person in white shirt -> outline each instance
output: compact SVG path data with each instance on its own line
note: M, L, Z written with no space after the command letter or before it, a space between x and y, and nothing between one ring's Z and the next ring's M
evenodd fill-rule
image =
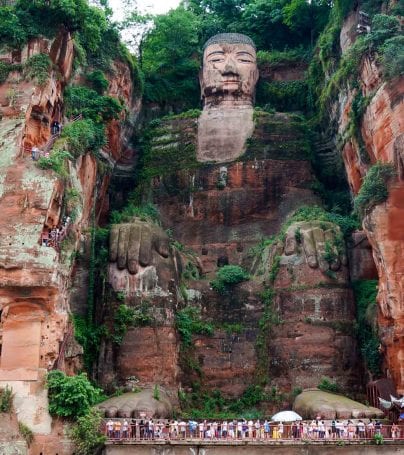
M201 422L199 424L199 438L202 439L204 438L204 424L205 423Z
M319 437L320 439L324 439L325 435L325 426L324 421L320 421L318 425L318 429Z
M247 426L248 424L248 438L252 439L253 437L253 427L254 425L252 420L249 420Z
M230 421L228 426L229 430L229 437L230 439L234 439L235 435L235 430L234 432L235 425L233 421Z
M282 422L279 422L278 429L278 434L280 439L284 438L283 437L284 427Z
M358 434L359 438L364 438L365 436L365 425L363 421L361 420L360 419L357 425L358 429Z
M242 438L242 421L238 421L237 424L237 438L240 439Z
M261 425L259 420L256 420L255 425L254 423L255 431L255 438L257 439L261 438Z
M128 437L128 431L129 425L127 420L125 418L122 425L122 434L124 439L127 439Z
M227 421L223 421L222 424L222 438L223 438L227 439L228 435L228 425Z
M110 419L109 419L106 425L107 429L107 434L108 438L113 438L114 434L113 435L114 427L114 422Z

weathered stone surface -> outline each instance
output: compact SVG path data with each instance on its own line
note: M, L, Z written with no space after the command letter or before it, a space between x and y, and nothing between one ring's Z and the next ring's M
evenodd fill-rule
M198 146L197 159L201 162L216 162L223 163L233 161L245 152L247 139L252 135L254 129L253 114L253 110L252 106L237 106L235 107L217 107L203 110L198 123Z
M163 442L151 444L139 443L134 446L128 445L111 443L106 446L104 455L154 455L157 453L160 455L186 455L199 453L206 455L303 455L333 455L337 454L342 455L397 455L402 451L402 447L401 443L385 444L381 446L361 445L357 444L340 447L337 442L330 445L317 445L293 442L289 443L278 443L271 445L264 444L257 442L244 441L222 445L215 442L208 444L204 443L196 445L192 443L185 443L180 441L173 444L172 442Z
M203 66L200 76L201 92L204 108L198 124L198 135L197 160L203 162L217 162L222 163L232 161L245 152L247 139L251 136L254 128L252 103L254 98L256 83L258 79L258 71L256 61L256 52L252 42L247 36L235 34L219 34L210 39L204 51Z
M229 33L222 33L212 37L207 41L203 56L203 66L200 75L201 95L205 107L217 106L220 105L235 106L252 105L255 92L255 86L259 76L257 67L255 46L250 38L244 35Z
M295 399L293 409L305 419L313 419L320 415L322 419L327 419L374 418L382 418L385 414L379 409L367 406L341 395L334 394L316 389L302 391Z
M261 255L260 261L254 263L253 268L258 276L262 276L275 291L271 310L276 312L279 322L273 326L269 342L270 348L268 354L269 375L277 385L283 389L291 390L296 387L304 388L317 386L323 376L333 377L342 386L348 388L357 387L360 382L360 377L353 321L355 316L355 309L352 291L349 287L349 276L344 242L339 227L329 222L313 221L292 223L286 232L284 241L265 248ZM280 269L275 274L273 285L267 276L274 275L273 267Z
M403 230L404 209L402 205L403 195L403 178L404 122L404 105L403 101L404 85L404 78L396 78L389 82L384 82L376 61L367 56L363 61L360 73L360 82L363 95L372 97L364 113L361 125L361 132L371 164L377 161L394 164L397 171L398 181L392 185L388 202L375 207L364 219L363 227L372 247L374 260L379 278L379 291L378 295L380 332L385 361L384 373L393 378L398 392L404 392L404 375L402 365L404 354L403 320L402 316L404 279L401 255L404 243ZM361 157L359 144L352 138L344 145L342 153L352 193L357 194L369 167ZM340 113L337 117L340 135L347 129L354 92L350 91L341 95ZM363 271L353 270L354 275Z
M178 341L175 329L171 326L161 327L149 327L133 328L129 329L125 337L120 350L116 372L118 377L127 379L134 376L140 380L142 384L159 384L174 387L177 385L177 380L179 371L178 364Z
M172 415L173 409L173 405L177 403L177 399L173 393L162 388L158 388L158 399L155 398L155 388L148 388L135 393L131 392L123 394L117 397L111 398L96 406L107 417L133 417L137 418L146 416L149 418L168 418Z
M373 249L373 253L379 277L378 299L379 309L378 316L379 330L385 362L386 372L393 380L399 393L404 392L404 370L403 366L404 354L404 315L403 310L404 300L404 264L402 259L404 250L404 186L402 181L390 189L390 195L387 203L375 207L365 218L363 224Z
M139 293L166 293L173 284L178 282L178 268L176 262L177 258L173 255L167 234L162 228L149 222L144 222L135 218L132 222L111 226L109 257L111 264L109 268L109 281L116 291L123 291L128 295Z
M53 172L39 169L31 158L31 146L43 148L51 136L50 125L53 120L64 121L61 117L64 87L71 75L73 55L73 40L68 32L62 30L53 41L42 38L31 40L22 51L1 56L1 60L23 64L26 59L39 53L47 53L53 62L48 81L40 88L34 80L26 81L19 72L10 73L5 83L0 85L0 142L1 146L0 171L0 210L2 214L0 221L0 282L1 338L0 381L2 388L7 384L13 388L15 409L19 420L27 425L35 434L35 442L31 448L32 454L47 453L71 454L73 449L65 440L62 425L53 425L48 410L47 391L44 384L47 371L55 367L74 373L81 367L81 350L72 342L68 315L73 255L78 240L91 221L97 181L97 164L95 158L88 154L69 164L69 185L80 194L75 221L70 227L69 240L61 251L40 244L42 229L60 224L66 183ZM131 73L122 69L119 83L111 83L111 90L131 103L131 93L120 87L132 85L125 78ZM120 146L111 133L110 138L112 144L106 153L116 157L120 154L112 148ZM99 194L100 207L106 190L105 186Z
M372 248L364 231L356 231L352 233L352 241L348 247L349 266L351 281L377 279L378 275L372 253Z
M164 226L172 228L174 238L193 249L200 257L203 264L203 271L210 272L215 270L218 258L226 255L230 263L240 263L250 246L259 242L262 238L276 233L287 216L302 205L320 204L319 200L309 188L314 178L307 154L308 145L302 125L291 116L281 114L273 115L265 114L257 116L257 124L246 154L240 160L229 163L196 165L192 161L185 169L182 159L178 164L180 171L167 174L153 180L153 201L158 206ZM178 156L183 156L185 144L195 144L194 126L189 119L164 122L159 128L164 131L174 131L164 137L167 150L176 149ZM155 138L152 143L153 156L166 156ZM145 165L158 169L158 164L153 160Z

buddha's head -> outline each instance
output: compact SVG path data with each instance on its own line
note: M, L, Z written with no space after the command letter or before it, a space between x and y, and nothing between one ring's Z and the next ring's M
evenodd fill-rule
M203 67L200 74L201 94L204 106L211 106L224 104L230 105L252 105L254 97L256 83L258 79L258 72L256 60L256 51L254 43L248 36L234 33L222 33L214 36L209 39L204 46L203 63Z

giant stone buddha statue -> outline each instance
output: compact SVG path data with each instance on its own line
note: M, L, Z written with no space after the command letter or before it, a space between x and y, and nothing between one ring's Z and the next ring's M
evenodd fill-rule
M355 344L351 335L338 332L334 326L348 324L353 318L352 291L347 288L348 272L345 250L339 228L331 223L315 220L290 224L281 241L267 247L252 260L249 252L264 238L277 234L290 215L303 205L322 204L311 188L315 178L307 152L310 148L303 122L291 113L270 113L253 108L258 73L255 44L243 34L225 33L213 36L205 43L200 80L203 109L198 119L185 115L163 118L152 127L143 165L154 177L142 182L148 189L148 198L159 210L161 226L136 218L127 223L115 225L111 228L108 282L114 291L125 295L125 304L142 309L146 305L153 321L128 330L119 347L106 342L101 348L99 371L103 384L116 383L126 387L129 378L136 378L141 386L149 387L157 383L175 392L181 384L188 386L194 381L200 381L195 372L203 374L203 386L208 390L218 389L228 395L239 396L254 380L260 359L256 346L263 306L261 297L276 260L279 268L276 279L270 285L275 290L276 310L283 323L274 328L265 353L268 365L267 377L283 390L316 386L324 374L334 378L340 383L354 382ZM245 327L236 337L217 327L214 336L201 335L194 340L193 365L197 365L196 371L188 371L179 349L180 338L175 323L179 309L188 305L197 306L206 320L220 326L242 322ZM211 288L210 279L215 277L218 268L225 264L242 265L255 277L227 295L220 295ZM114 305L110 306L109 318L113 319ZM135 412L138 405L133 403L129 412ZM164 229L170 229L170 239ZM320 327L307 321L315 321Z

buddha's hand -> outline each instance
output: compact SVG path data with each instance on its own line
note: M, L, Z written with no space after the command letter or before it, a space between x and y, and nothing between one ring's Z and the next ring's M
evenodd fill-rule
M335 224L330 222L316 221L311 221L295 222L287 229L285 243L284 253L288 256L293 255L304 255L307 263L312 268L319 268L323 271L329 270L336 271L340 269L341 264L346 265L347 261L345 247L345 243L340 228Z
M169 255L169 238L161 227L136 219L133 222L113 225L111 226L109 258L110 262L117 262L118 269L123 269L127 268L131 274L137 274L139 266L145 267L153 263L154 252L166 259Z

